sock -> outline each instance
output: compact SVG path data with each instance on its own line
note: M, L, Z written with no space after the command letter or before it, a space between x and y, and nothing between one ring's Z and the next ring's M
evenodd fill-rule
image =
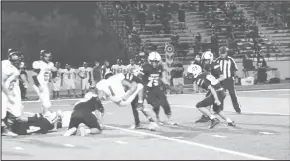
M91 130L89 129L85 129L85 133L88 134L92 133L91 132Z
M233 121L229 118L228 118L225 120L229 123L231 123Z
M216 118L214 115L211 115L210 118L212 120Z

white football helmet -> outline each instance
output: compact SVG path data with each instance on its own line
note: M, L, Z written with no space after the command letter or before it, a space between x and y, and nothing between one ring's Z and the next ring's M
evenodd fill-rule
M191 65L187 68L187 72L193 75L194 79L195 78L202 72L202 69L199 65L193 64Z
M209 51L205 51L207 52L204 52L202 56L202 60L210 60L210 65L212 63L213 59L213 54Z
M151 61L161 61L161 57L159 53L157 52L151 52L148 57L148 60Z

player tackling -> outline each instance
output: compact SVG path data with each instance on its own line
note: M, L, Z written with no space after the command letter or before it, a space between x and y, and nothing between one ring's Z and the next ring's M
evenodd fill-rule
M99 82L96 86L99 91L99 98L101 99L105 97L109 98L110 100L119 106L126 106L130 104L131 104L132 108L143 113L145 116L150 122L149 128L150 130L154 130L158 127L154 120L153 119L149 114L148 109L144 107L143 103L144 101L144 91L142 83L142 80L132 74L128 73L124 75L123 73L120 73L114 76L112 72L107 72L109 73L105 74L105 79ZM134 113L136 127L140 124L139 118L135 117L136 116ZM135 111L134 109L133 112Z
M213 111L226 121L227 121L229 126L235 126L235 123L229 118L225 117L225 116L222 111L223 110L224 102L226 95L225 91L215 77L206 72L202 72L202 68L197 65L193 65L188 67L188 73L192 74L198 86L202 88L211 92L206 98L196 104L196 106L202 113L210 118L211 122L210 128L214 128L220 121L213 115L207 107L209 106L213 106Z

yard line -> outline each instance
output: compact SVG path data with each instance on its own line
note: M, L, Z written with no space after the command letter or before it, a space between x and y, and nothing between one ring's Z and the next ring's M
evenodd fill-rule
M109 128L123 131L131 133L139 134L140 135L149 136L161 139L185 144L197 147L199 147L212 150L219 152L225 153L229 154L243 157L255 160L273 160L273 159L257 156L245 153L225 149L216 147L203 144L190 141L183 140L175 138L168 137L160 135L154 134L138 131L131 130L119 127L108 125L103 125L108 128Z
M290 116L290 114L273 113L261 112L256 112L246 111L242 111L242 114L256 114L267 115L271 115L286 116ZM195 105L189 106L185 105L171 104L169 104L173 107L177 107L191 109L195 109L197 108L193 106ZM234 113L236 112L224 110L224 112L230 112Z

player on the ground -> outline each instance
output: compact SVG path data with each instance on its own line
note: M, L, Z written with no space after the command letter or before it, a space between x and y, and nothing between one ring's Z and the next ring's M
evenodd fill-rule
M61 127L59 123L59 127L58 125L58 121L59 119L56 112L52 112L47 115L44 115L40 113L32 114L28 116L22 116L13 124L12 128L13 132L14 132L19 135L28 135L34 133L39 133L44 134L48 133L48 131L52 130L56 130L56 129Z
M91 88L87 94L85 94L84 98L76 103L74 106L73 112L71 114L69 120L68 130L65 132L64 136L70 136L77 133L79 131L80 135L83 136L90 134L98 134L102 132L102 130L99 124L97 116L99 115L98 111L102 113L103 116L104 112L104 108L96 93L95 92L95 88ZM61 112L60 114L62 119L65 119L64 114L63 116ZM80 124L83 124L88 127L88 129L84 129L86 128Z
M16 121L17 117L21 117L23 107L21 103L21 94L19 85L19 81L20 71L18 70L20 63L20 58L17 52L12 51L8 51L8 60L2 60L2 86L1 84L2 90L2 123L1 127L2 135L15 136L16 136L16 134L12 132L12 124Z
M161 123L159 116L160 106L162 106L166 115L168 119L168 123L173 125L177 124L173 122L171 118L171 108L168 102L167 98L165 94L161 89L162 84L169 86L169 82L165 79L166 72L160 62L161 60L161 56L156 52L151 52L148 57L149 63L145 63L142 67L143 71L144 74L143 79L144 82L146 87L147 95L146 99L148 103L149 104L153 106L153 109L156 115L157 120Z
M125 68L124 64L123 66L122 64L122 60L121 59L117 59L117 64L113 65L111 68L114 74L123 73Z
M196 104L196 106L200 112L206 115L210 118L211 122L210 128L212 128L217 125L220 121L213 115L207 107L209 106L213 106L213 111L226 121L227 121L229 126L235 126L235 123L229 118L225 117L225 116L222 111L223 109L224 104L224 100L226 96L225 90L222 87L217 79L216 79L210 74L206 72L202 72L202 68L201 67L197 65L193 65L193 66L188 67L187 71L192 74L198 86L202 88L211 92L206 98Z
M62 69L60 68L60 64L61 63L57 62L56 61L55 66L57 70L53 72L52 71L52 76L53 92L53 99L60 99L60 94L59 96L60 89L62 82L61 76L62 72Z
M50 96L50 92L48 84L51 74L52 71L56 71L57 69L51 61L51 57L52 57L51 53L45 50L41 50L40 53L40 60L36 61L34 61L32 65L33 69L33 73L32 78L34 82L34 83L33 87L36 92L37 93L42 104L42 108L41 112L45 115L50 112L49 109L51 106Z
M82 67L80 67L78 71L78 75L81 79L81 83L82 97L84 97L84 94L87 93L87 92L90 87L92 83L92 79L91 72L90 68L89 68L87 63L85 62L84 62Z
M63 69L62 74L62 82L64 86L68 93L68 95L71 99L71 90L73 91L74 95L74 97L77 97L75 89L75 83L76 73L75 69L71 68L72 67L68 64L66 64L65 67L65 69Z
M202 59L202 61L203 71L207 72L213 76L220 82L224 80L225 78L222 72L219 64L213 61L214 60L214 56L213 55L210 51L205 51L207 52L204 52L201 59ZM210 118L205 115L201 115L203 116L199 119L194 122L197 123L202 122L206 122L210 121ZM208 91L206 95L206 97L210 95L210 91Z
M119 106L126 106L130 104L131 104L133 111L135 121L135 125L134 128L136 128L140 127L140 121L138 116L138 111L142 112L145 116L150 122L149 128L150 130L154 130L158 127L154 120L153 119L148 113L149 109L144 107L144 87L142 84L142 80L132 74L128 73L124 75L124 74L120 73L114 76L112 72L110 72L105 75L105 79L101 81L97 84L97 88L99 91L99 97L103 99L104 96L108 98Z

